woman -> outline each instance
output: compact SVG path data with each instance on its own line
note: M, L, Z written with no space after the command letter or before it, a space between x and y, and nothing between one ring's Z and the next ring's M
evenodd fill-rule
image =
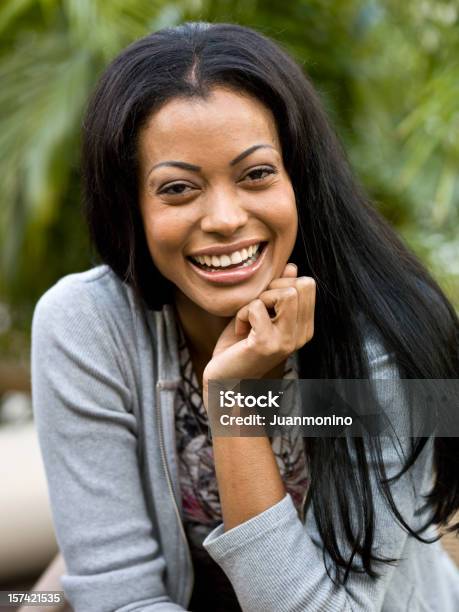
M294 61L272 41L248 28L225 24L190 23L157 32L129 46L106 70L91 101L84 126L83 164L87 220L102 266L63 278L38 301L33 320L32 377L35 414L48 481L57 537L68 570L61 581L74 610L242 610L246 611L455 610L459 605L458 572L436 540L434 525L446 525L459 507L457 441L453 438L403 438L403 449L387 441L364 444L363 438L217 437L211 440L208 421L208 380L238 378L458 378L458 317L435 282L374 210L356 184L312 86Z

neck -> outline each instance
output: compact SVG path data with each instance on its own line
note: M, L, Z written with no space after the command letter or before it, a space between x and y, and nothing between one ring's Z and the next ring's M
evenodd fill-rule
M175 307L186 338L189 351L193 362L207 365L211 358L218 339L225 328L231 319L231 317L220 317L207 312L198 306L182 294L177 292L175 300Z

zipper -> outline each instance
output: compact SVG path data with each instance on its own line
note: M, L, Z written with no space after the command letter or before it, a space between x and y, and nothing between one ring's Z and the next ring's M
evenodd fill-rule
M309 490L309 485L304 492L301 504L299 513L300 519L303 524L305 523L306 515L306 502Z
M187 596L186 605L188 606L191 597L194 581L194 570L190 551L187 539L173 486L172 483L172 479L169 470L165 450L163 429L160 406L161 406L161 389L163 386L160 380L156 384L156 405L157 419L159 427L159 438L160 452L166 477L167 485L173 501L175 513L177 518L181 534L187 554L188 561L190 569L191 577L190 583L187 590Z

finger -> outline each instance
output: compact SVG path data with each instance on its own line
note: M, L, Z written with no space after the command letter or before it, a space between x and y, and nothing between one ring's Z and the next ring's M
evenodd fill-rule
M297 281L296 287L298 294L298 303L297 330L296 334L298 347L302 346L311 339L314 333L314 315L316 295L316 282L310 277L300 277Z
M267 289L284 287L287 286L294 286L294 282L297 277L298 270L296 265L292 263L288 263L285 267L281 276L272 280Z
M249 343L253 346L260 346L265 344L268 338L272 337L273 331L273 326L265 305L261 299L255 299L247 305L244 316L247 316L250 327L250 332L248 337Z
M289 287L295 287L297 282L297 265L290 262L285 267L283 272L284 276L280 278L273 280L268 287L267 290L274 289L279 289ZM250 325L248 317L248 305L245 305L238 313L235 320L235 335L246 336L250 331ZM274 305L271 301L270 305L266 305L268 309L273 309ZM273 317L277 319L274 312Z
M267 309L273 309L276 315L270 320L275 325L283 340L292 339L294 342L295 338L298 312L298 293L296 287L287 287L279 289L268 290L260 294L259 298L265 305Z
M271 322L271 320L265 306L259 299L256 299L246 305L237 312L235 319L235 332L237 335L246 336L249 334L253 327L252 322L254 319L254 309L253 304L258 301L259 303L255 305L255 311L260 317L259 309L261 305L265 313L268 321ZM252 320L250 319L252 314Z
M298 270L296 264L289 262L285 267L283 272L282 277L285 277L292 278L297 276Z
M271 282L267 288L267 290L274 289L278 289L288 287L295 287L298 281L297 277L283 277L281 278L275 279Z
M250 333L251 327L249 320L248 311L248 304L242 308L236 313L235 322L235 334L246 337Z

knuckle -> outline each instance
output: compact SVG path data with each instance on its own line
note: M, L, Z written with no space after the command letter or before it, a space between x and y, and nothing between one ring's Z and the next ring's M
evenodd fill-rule
M250 313L255 314L259 309L261 304L263 303L261 299L257 298L256 299L255 299L249 304L248 309Z
M299 279L300 286L301 286L306 289L310 289L312 291L316 289L316 281L311 277L304 276Z
M291 286L286 288L285 288L283 292L283 297L287 300L291 301L297 297L297 290L295 287Z

